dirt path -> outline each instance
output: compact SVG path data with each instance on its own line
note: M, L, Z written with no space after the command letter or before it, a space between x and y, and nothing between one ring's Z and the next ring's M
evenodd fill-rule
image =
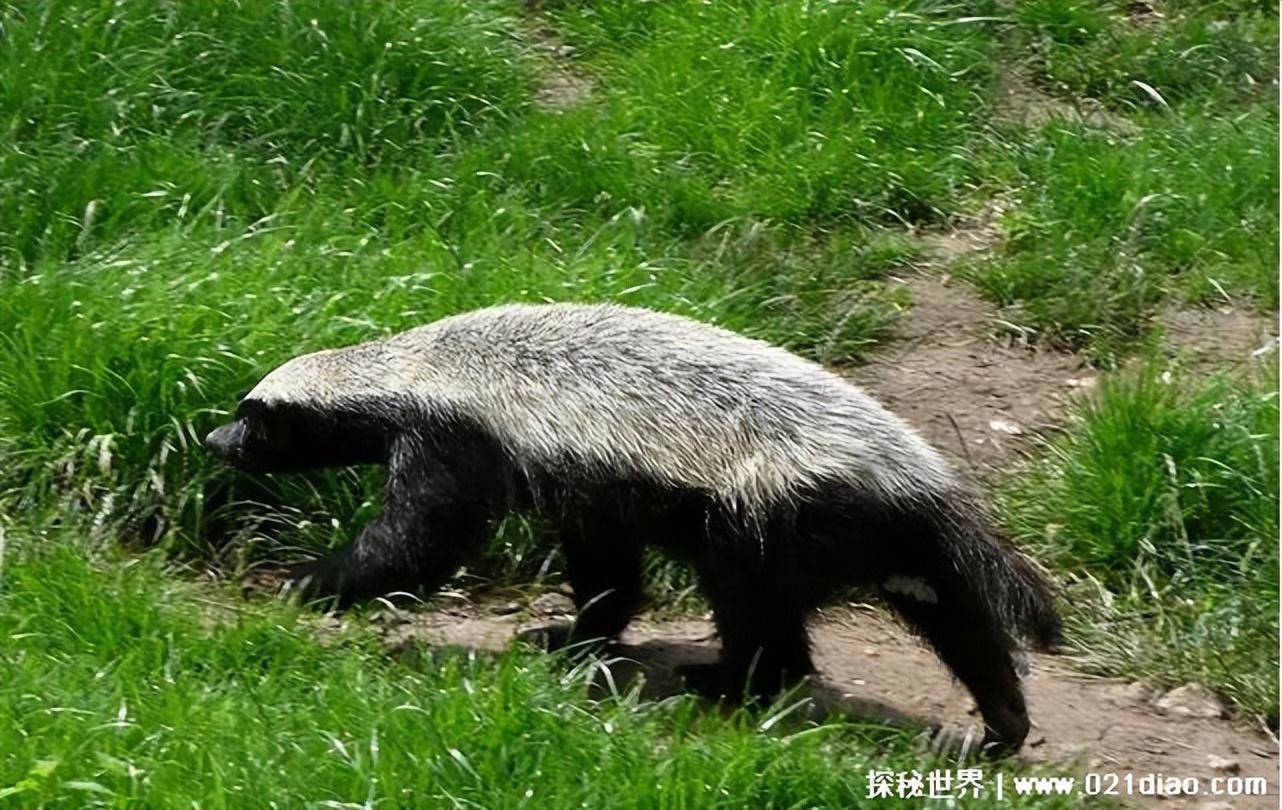
M1113 112L1096 99L1084 98L1071 101L1053 96L1037 87L1022 71L1009 67L1001 73L996 113L1003 119L1034 129L1054 120L1082 124L1123 136L1133 136L1140 134L1140 129L1126 118Z
M539 84L535 91L534 100L537 107L554 112L561 112L587 102L596 90L595 81L576 70L572 62L575 49L563 40L554 30L540 22L537 17L531 16L527 23L526 41L530 50L540 61Z
M1138 685L1083 676L1052 656L1035 655L1026 681L1034 727L1020 759L1051 764L1053 772L1081 777L1087 771L1192 776L1205 780L1232 775L1267 778L1272 795L1248 801L1235 798L1232 807L1277 807L1278 748L1270 738L1217 717L1185 716L1158 708L1158 698ZM818 718L835 713L862 718L962 729L978 725L970 697L923 645L878 609L851 605L824 611L811 625L820 676L809 690L811 716ZM526 610L513 610L514 603L467 604L436 612L383 614L380 622L385 641L392 649L417 644L496 652L505 649L519 632L568 618L570 600L559 594L544 594ZM659 699L682 691L673 669L679 664L714 660L718 644L712 624L706 619L659 620L642 616L609 652L595 678L596 686L607 690L611 681L621 692L640 682L644 697ZM1209 798L1166 800L1165 807L1202 807ZM1190 701L1192 711L1214 710Z
M1096 374L1082 358L1071 354L997 345L987 335L997 310L962 283L924 276L905 279L915 305L904 323L902 337L864 366L848 371L847 376L874 394L885 405L915 426L932 445L965 462L981 467L996 465L1044 428L1061 422L1063 407L1070 395L1094 385Z
M1062 423L1065 406L1075 396L1089 393L1100 375L1080 355L995 342L992 337L1000 310L963 282L949 279L947 269L954 261L986 251L998 238L991 221L1000 210L992 209L950 232L919 235L928 247L921 274L899 280L909 291L914 305L903 321L900 338L873 356L868 364L843 372L915 427L931 444L981 473L997 469L1016 452L1031 445L1034 437ZM1278 318L1227 303L1217 307L1167 308L1154 319L1163 336L1166 354L1197 374L1232 370L1263 359L1278 349Z

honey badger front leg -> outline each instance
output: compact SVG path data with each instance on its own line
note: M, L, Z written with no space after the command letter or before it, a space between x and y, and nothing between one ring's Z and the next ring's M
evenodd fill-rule
M430 439L414 431L403 434L392 441L382 514L366 525L354 541L323 558L293 565L286 578L305 599L333 600L340 606L396 592L430 591L440 586L491 536L495 522L505 514L510 504L510 489L503 459L490 442L469 432L441 431Z

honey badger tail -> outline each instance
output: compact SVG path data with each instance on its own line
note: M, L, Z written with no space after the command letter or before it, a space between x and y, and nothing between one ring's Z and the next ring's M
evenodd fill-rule
M1062 624L1049 583L1031 560L1007 546L976 497L970 493L959 493L937 500L931 509L941 553L952 563L976 598L988 604L998 625L1013 637L1025 639L1039 649L1053 648L1062 641Z
M1018 643L1022 638L1039 647L1051 647L1060 641L1061 624L1049 586L1031 562L1003 545L976 498L965 491L953 490L935 495L914 498L912 505L902 510L893 546L885 552L891 574L881 585L887 601L929 642L941 659L974 696L986 727L985 745L992 753L1007 753L1020 748L1031 726L1020 678Z

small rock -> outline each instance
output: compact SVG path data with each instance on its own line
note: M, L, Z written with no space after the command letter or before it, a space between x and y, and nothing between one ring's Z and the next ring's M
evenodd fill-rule
M863 651L866 655L874 657L879 656L879 653L877 649L873 647L865 647Z
M1137 681L1131 683L1113 686L1108 691L1109 697L1116 703L1120 705L1147 705L1152 701L1153 691L1146 685Z
M1086 389L1095 387L1096 381L1096 377L1085 377L1083 378L1072 378L1065 380L1065 384L1071 388L1082 388Z
M1171 690L1156 701L1156 707L1164 713L1175 716L1203 718L1218 718L1224 716L1224 708L1217 698L1205 686L1195 683L1190 683Z
M1024 431L1019 425L1011 421L1004 419L994 419L989 422L990 429L996 432L1012 435L1021 435Z
M1207 757L1208 763L1212 769L1223 772L1235 774L1240 773L1241 769L1241 763L1237 760L1212 754Z
M520 611L520 603L515 601L509 601L509 602L497 604L492 609L493 615L509 615Z
M572 601L562 593L549 592L539 596L530 603L529 610L530 614L543 616L571 614L575 611Z
M1205 802L1198 805L1198 810L1235 810L1231 803L1223 801L1213 801L1211 802Z

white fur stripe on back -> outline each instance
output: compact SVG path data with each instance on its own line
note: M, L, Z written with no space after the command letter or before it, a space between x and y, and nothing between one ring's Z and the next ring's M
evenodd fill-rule
M840 480L891 496L944 491L954 480L945 461L904 423L860 389L815 364L775 347L679 316L611 305L552 304L496 306L455 316L375 342L297 357L271 373L249 394L250 398L328 406L390 396L411 398L427 413L463 414L479 422L503 441L518 461L537 466L574 457L604 475L638 475L673 485L710 491L731 504L753 510L770 505L820 481Z

